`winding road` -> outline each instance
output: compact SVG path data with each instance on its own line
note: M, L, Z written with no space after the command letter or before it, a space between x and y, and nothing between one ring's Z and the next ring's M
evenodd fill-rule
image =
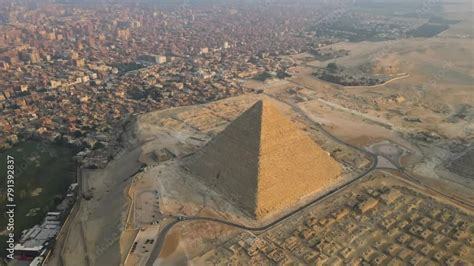
M384 156L361 148L346 142L333 135L326 130L318 123L313 120L303 111L292 103L284 102L291 106L293 110L307 120L312 126L317 128L325 135L337 143L344 145L364 154L368 155L371 159L371 165L367 170L343 185L329 191L323 195L296 209L286 214L278 219L260 227L251 227L215 218L192 216L169 216L176 219L163 227L158 236L154 248L146 265L148 266L152 266L157 258L158 258L168 233L172 228L178 224L190 221L207 221L214 222L257 233L261 233L271 228L277 224L289 218L295 214L315 204L324 200L336 192L349 186L367 175L376 169L383 170L389 170L399 172L401 176L410 183L414 183L440 195L457 204L474 210L474 205L468 203L451 195L449 195L422 183L422 182L404 171L402 168L396 165L397 169L392 169L378 168L378 155L390 161L389 159ZM272 95L266 94L266 95L279 101L285 102Z
M377 168L378 160L377 155L366 150L345 142L335 136L332 135L327 131L321 127L322 126L312 120L300 109L290 104L293 110L305 118L315 127L316 127L327 136L338 143L349 147L367 155L372 158L370 167L365 171L346 183L325 193L321 196L294 210L286 214L278 219L260 227L251 227L215 218L192 216L185 216L173 217L177 219L163 227L158 236L154 249L150 255L150 260L145 264L148 266L152 266L155 260L158 258L167 234L175 225L189 221L209 221L227 225L241 229L259 233L267 230L279 223L289 218L295 214L308 207L322 201L338 191L349 186L358 180L362 178ZM282 101L271 95L267 95L279 101Z

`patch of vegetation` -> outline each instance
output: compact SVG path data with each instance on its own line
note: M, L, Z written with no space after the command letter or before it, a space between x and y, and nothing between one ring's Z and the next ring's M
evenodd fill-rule
M76 174L75 162L73 161L74 151L67 148L35 141L27 141L18 144L8 150L0 152L0 173L7 173L6 162L7 155L15 157L15 233L17 238L21 236L21 231L40 223L43 219L46 212L54 210L57 203L57 197L63 197L71 183L75 182ZM6 193L6 178L0 179L0 210L2 214L0 217L0 224L5 225L8 221L5 215ZM0 256L5 256L5 236L0 237ZM38 211L30 211L36 209Z
M341 50L332 50L332 48L324 50L318 49L313 49L309 51L315 58L316 60L321 61L325 61L333 59L338 58L345 56L348 56L350 52L347 50L339 49Z
M408 32L408 36L417 37L427 37L425 38L433 37L448 29L450 25L446 24L442 24L426 23L413 30Z
M317 35L324 36L336 36L341 39L346 39L350 42L358 42L370 40L376 40L374 39L378 32L369 29L357 28L352 24L344 21L339 21L332 23L323 27L318 26L313 29Z
M138 70L144 68L145 66L141 64L137 63L120 63L122 64L118 64L114 65L119 71L122 75L123 74L127 72Z
M329 63L325 68L321 68L314 72L313 75L322 80L341 85L346 86L371 86L381 84L387 81L389 77L385 75L377 75L377 76L362 72L358 69L350 69L340 66L335 63Z
M277 74L277 78L282 79L291 77L292 76L288 73L283 71L278 71Z
M263 72L259 74L252 78L255 80L263 82L269 79L278 78L278 79L282 79L287 78L292 76L288 73L284 71L280 71L276 72Z
M253 78L253 79L259 81L263 81L261 82L268 80L266 79L270 79L274 78L274 76L268 72L264 72L259 74L254 77Z
M156 100L158 100L161 98L161 94L160 90L156 87L151 86L149 87L136 87L131 89L127 91L127 97L132 99L135 100L142 100L147 98L150 97Z
M363 10L368 11L372 14L390 16L396 16L401 17L414 18L427 17L433 14L439 14L443 11L443 7L441 1L414 1L410 0L404 1L388 1L380 0L382 1L372 0L358 0L354 2L355 6ZM426 9L427 5L429 5L429 10Z
M460 22L460 20L458 20L446 19L438 16L434 16L429 19L428 23L443 24L449 24L451 25L456 24Z

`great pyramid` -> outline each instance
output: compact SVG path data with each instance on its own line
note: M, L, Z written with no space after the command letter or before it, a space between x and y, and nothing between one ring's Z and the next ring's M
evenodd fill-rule
M298 202L302 197L325 187L340 175L341 171L339 165L328 153L323 150L308 136L281 113L266 99L258 102L242 114L209 142L186 162L186 168L208 186L230 200L234 204L256 219L291 206Z

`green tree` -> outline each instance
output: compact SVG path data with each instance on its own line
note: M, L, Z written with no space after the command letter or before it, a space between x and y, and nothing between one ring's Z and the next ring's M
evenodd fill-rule
M336 63L329 63L326 68L327 68L328 71L332 73L336 72L338 68L338 67Z

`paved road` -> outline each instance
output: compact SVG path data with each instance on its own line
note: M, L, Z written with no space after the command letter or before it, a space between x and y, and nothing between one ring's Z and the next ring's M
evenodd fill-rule
M148 266L152 266L154 262L159 256L167 234L175 225L189 221L210 221L258 233L264 232L277 224L289 218L295 214L306 208L324 200L336 192L349 186L367 175L377 168L378 162L378 156L381 156L346 142L331 134L323 128L322 128L320 124L314 121L304 112L296 106L287 102L295 112L299 114L307 120L312 126L316 127L328 137L340 144L347 146L367 155L371 158L371 166L365 171L350 181L343 185L330 191L280 218L261 227L251 227L215 218L193 216L187 217L182 216L174 217L177 219L165 226L160 232L155 246L146 265ZM434 192L441 194L451 201L469 208L469 207L474 208L474 206L462 200L432 188L420 182L419 180L405 172L402 168L397 166L396 171L400 172L402 176L409 180ZM279 101L283 101L272 95L266 95ZM395 170L382 168L379 170Z
M351 144L345 142L335 136L331 134L307 116L300 108L296 107L291 103L285 102L290 105L291 105L294 110L305 117L310 121L317 125L321 131L325 133L325 135L342 144L353 148L357 150L365 152L373 156L380 156L391 162L395 166L397 171L401 173L401 176L408 180L421 186L444 197L454 203L462 206L468 209L474 209L474 204L463 199L450 195L423 183L417 178L409 173L405 171L403 167L381 154L376 154L370 151L362 150L362 149ZM302 84L297 82L291 81L293 83L305 88L305 89L312 90L311 88L307 87ZM265 94L279 101L281 101L281 99L271 95ZM381 168L384 170L394 170L390 168L385 169Z
M384 127L384 128L391 129L393 128L393 125L382 119L365 114L345 107L335 103L319 98L317 98L318 101L323 103L329 106L342 111L347 112L354 115L359 116L363 118L371 121ZM296 84L300 84L295 82L294 82Z
M189 221L210 221L235 227L241 229L259 233L267 230L277 224L289 218L293 215L310 206L322 201L343 188L347 187L368 174L377 167L378 162L377 155L374 154L366 150L345 142L338 138L332 135L312 120L301 110L295 106L291 105L296 112L304 117L314 126L318 128L326 135L338 143L348 146L360 152L368 155L372 160L371 166L365 171L345 184L330 191L308 203L270 223L260 227L251 227L215 218L193 216L187 217L174 217L178 219L166 225L161 231L156 241L156 244L150 256L151 259L147 262L146 266L152 266L155 259L158 258L165 239L168 232L177 224ZM274 96L268 95L272 97Z
M215 218L193 216L187 217L182 216L180 217L174 217L178 219L168 224L161 230L159 235L155 246L150 256L151 259L148 261L146 265L149 266L153 265L153 260L158 258L165 239L167 234L176 224L185 222L190 221L209 221L227 225L232 226L237 228L254 232L258 233L263 232L269 229L275 225L289 218L293 215L310 206L322 201L341 189L345 188L361 178L365 176L374 169L375 169L376 163L373 163L373 165L370 169L343 185L328 192L314 200L306 204L276 220L265 225L260 227L250 227L243 225Z

